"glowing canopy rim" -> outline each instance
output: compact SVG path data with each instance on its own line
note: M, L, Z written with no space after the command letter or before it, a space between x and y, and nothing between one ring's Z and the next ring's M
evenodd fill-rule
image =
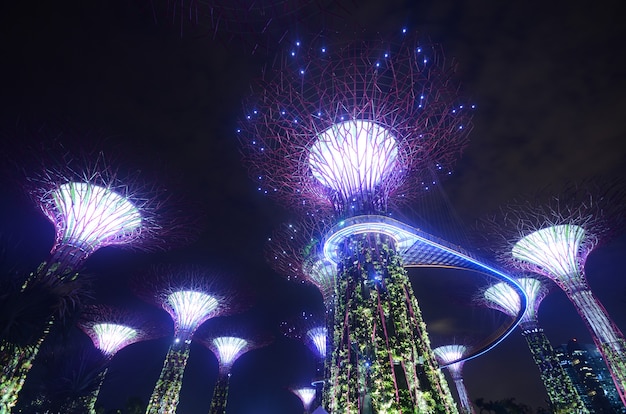
M320 133L317 140L309 150L309 164L313 177L325 186L342 193L347 197L359 191L372 191L397 165L398 149L396 139L389 130L374 122L365 120L350 120L334 124Z
M307 331L307 336L311 341L315 347L321 357L326 357L326 351L327 329L324 327L316 327Z
M315 388L300 388L298 389L294 389L293 391L301 400L304 406L308 409L315 398L316 390Z
M217 351L220 364L224 366L231 366L239 356L244 348L248 345L247 341L241 338L235 337L218 337L213 340L213 344Z
M57 228L61 241L65 243L80 246L88 246L92 249L105 245L125 243L124 236L132 233L138 230L142 223L142 217L138 209L127 199L121 195L107 188L84 182L69 182L59 186L51 195L57 214L48 214Z
M178 330L193 332L218 306L218 300L212 296L206 293L192 290L181 290L169 294L164 304L167 311L171 314L175 321Z
M98 323L93 325L92 330L96 336L95 346L103 353L109 356L113 355L123 348L128 345L137 337L138 333L136 329L124 325L111 323Z
M435 240L435 237L392 218L376 215L362 215L345 219L330 229L325 238L323 248L323 252L326 259L338 264L343 240L354 235L372 233L382 234L390 237L395 241L397 253L402 257L405 267L411 265L406 261L409 250L416 245L423 244L444 254L453 256L461 263L456 267L467 270L482 272L509 284L520 296L520 311L511 325L504 332L489 345L467 356L463 360L452 363L470 360L487 352L495 347L513 332L520 322L526 309L528 301L524 291L515 278L477 258L472 257L461 249L446 244L441 240ZM423 266L437 266L429 263L422 263Z
M557 277L565 280L572 277L576 280L579 273L578 257L580 246L584 239L586 234L585 230L580 226L567 224L563 224L540 229L525 236L515 243L511 251L512 256L519 261L529 263L539 267L551 278Z

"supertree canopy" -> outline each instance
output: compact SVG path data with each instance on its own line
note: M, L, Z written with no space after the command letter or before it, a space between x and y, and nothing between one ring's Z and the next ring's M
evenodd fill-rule
M177 406L185 368L188 359L193 335L197 328L207 320L233 310L238 304L234 302L235 294L218 283L220 277L210 271L196 267L174 266L155 267L151 272L134 280L133 287L141 297L160 306L169 313L174 322L174 340L167 353L162 371L149 401L147 413L175 412Z
M586 413L588 411L570 378L564 370L553 348L540 325L537 318L539 306L548 293L548 287L538 279L531 277L524 277L517 280L524 290L528 299L528 305L521 319L519 326L526 340L534 361L537 366L554 412L563 414L574 412ZM486 306L512 316L518 315L521 307L519 294L506 283L498 283L486 288L478 302Z
M135 174L130 174L115 166L101 153L96 153L89 160L87 155L81 157L65 154L58 160L42 167L39 173L26 173L28 180L28 190L55 228L55 240L48 267L57 264L64 268L76 269L86 259L99 248L112 245L146 249L172 247L191 234L193 227L184 223L188 218L172 212L178 208L172 208L176 201L162 188L146 183Z
M195 339L211 350L218 360L219 372L215 386L211 403L210 414L225 414L227 405L230 379L232 366L240 356L247 352L267 345L272 341L272 337L259 331L258 327L252 326L250 322L240 323L231 317L215 319L201 327L195 335Z
M590 331L595 342L605 359L624 405L626 405L626 342L623 334L610 318L606 310L590 289L585 275L584 266L589 253L613 231L617 230L623 223L624 191L618 186L599 187L586 184L569 187L560 196L552 196L543 204L532 201L517 202L503 208L503 215L488 222L494 234L501 236L503 242L499 252L501 259L511 266L537 273L552 280L566 293Z
M137 342L154 338L158 336L158 331L151 326L140 316L125 310L100 305L88 308L84 313L78 325L91 339L95 347L99 349L107 359L111 359L119 351L125 347ZM91 413L95 413L95 404L107 371L107 367L99 373L98 385L89 395L84 397L80 403L82 407Z
M304 387L300 388L294 388L289 390L294 393L301 401L303 405L304 409L304 413L306 414L310 412L311 405L315 399L316 395L316 389L312 387Z
M330 237L334 236L332 249L337 270L330 367L324 399L327 410L354 413L370 408L378 412L456 412L450 392L432 353L422 317L398 249L397 228L383 216L432 186L434 172L450 174L450 168L467 141L472 106L461 102L457 96L458 84L453 80L454 64L446 63L436 47L425 45L405 34L398 46L386 41L356 41L335 46L323 43L321 36L309 46L297 42L278 66L268 72L246 104L246 115L238 131L245 158L261 192L275 196L286 204L314 217L326 214L334 216L334 227L323 235L325 257Z
M475 412L468 395L463 379L462 369L465 362L462 360L467 353L467 349L466 345L455 344L451 345L445 345L432 349L439 363L447 368L451 375L456 387L461 407L460 413L471 414Z

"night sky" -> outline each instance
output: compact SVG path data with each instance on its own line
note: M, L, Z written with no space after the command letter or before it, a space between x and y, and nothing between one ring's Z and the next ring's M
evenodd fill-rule
M322 310L321 297L314 288L285 281L264 262L263 245L274 228L292 216L275 201L260 194L241 162L235 131L249 86L285 47L272 32L268 37L219 33L213 38L192 27L183 28L155 21L143 1L129 2L65 2L37 6L29 2L0 6L1 55L0 130L4 172L0 185L0 240L5 250L2 266L30 270L45 259L53 241L53 228L16 182L15 163L27 169L28 148L49 131L65 131L59 140L72 149L97 143L106 151L121 154L125 168L145 171L145 177L163 176L163 184L203 215L205 227L195 242L167 253L146 253L109 247L97 252L87 263L87 271L94 276L94 298L134 306L171 327L167 314L133 297L127 282L152 264L164 261L205 265L226 276L235 274L257 298L243 316L278 336L273 345L243 355L233 367L228 413L302 413L300 401L286 388L309 381L314 372L314 357L304 345L279 335L278 323L302 311ZM623 49L626 33L618 1L595 4L589 2L391 1L345 2L333 21L357 22L364 28L393 36L404 27L424 33L442 46L448 58L457 58L464 94L478 105L469 143L452 176L439 188L456 221L440 232L468 235L476 221L518 195L594 176L621 178L626 170L626 64ZM471 398L499 399L510 397L534 407L545 405L545 393L523 337L517 330L492 352L465 363L465 382ZM434 341L464 337L502 317L470 306L469 273L458 276L412 270L410 274ZM171 339L171 333L161 339L130 345L116 355L98 400L108 409L122 406L129 397L149 398ZM622 234L590 255L586 269L590 285L622 331L626 329L626 282L620 262L626 250L626 235ZM217 361L208 350L194 342L186 372L178 413L206 413L217 374ZM576 337L582 342L592 341L564 294L555 288L539 310L540 322L554 346ZM296 23L292 17L284 19L286 38L292 40L301 32L312 33L324 18L324 13ZM71 342L89 347L91 343L79 330L70 334ZM469 327L460 314L475 316L477 328ZM252 39L264 46L251 53ZM462 281L456 286L446 282L455 277ZM42 134L27 133L41 127Z

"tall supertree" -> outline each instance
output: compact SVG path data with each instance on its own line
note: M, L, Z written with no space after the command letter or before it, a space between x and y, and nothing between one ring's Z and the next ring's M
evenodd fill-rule
M458 84L453 81L454 65L446 63L436 47L422 45L413 37L405 35L398 46L386 41L360 41L334 46L319 44L308 48L298 42L274 70L268 70L257 91L246 103L247 114L238 131L246 160L261 192L277 196L286 204L310 215L328 212L334 216L336 226L323 236L326 241L324 249L333 250L338 268L329 395L326 405L329 410L356 413L369 407L378 412L456 412L456 407L431 350L422 317L398 249L397 225L386 217L391 210L433 185L433 172L449 173L449 167L464 145L469 131L471 106L462 104L457 96Z
M575 307L588 328L594 341L605 359L623 403L626 405L626 341L622 332L613 322L605 309L589 287L585 273L585 263L588 256L599 243L604 241L623 224L623 217L625 194L620 186L601 187L590 183L572 186L557 196L551 196L544 204L532 200L513 203L503 208L503 214L490 221L493 233L501 236L503 242L499 252L502 260L510 266L542 275L554 281L566 294Z
M172 199L160 188L146 183L136 175L124 173L107 160L103 153L89 154L78 156L65 152L59 159L53 158L54 150L41 157L41 169L26 172L28 192L54 226L55 238L49 257L25 281L17 296L28 296L31 290L41 290L42 286L50 292L58 292L57 296L50 300L54 303L38 323L43 327L33 340L24 345L18 345L3 337L0 349L0 360L2 367L0 394L0 406L7 410L15 404L19 392L37 353L55 318L60 316L55 310L59 302L75 303L75 297L69 296L82 264L98 249L110 245L148 249L176 244L182 236L190 234L189 228L184 225L185 217L178 217L171 208Z
M135 291L143 298L160 306L169 313L174 323L174 338L166 356L161 373L148 403L146 414L171 413L176 411L185 368L189 355L193 334L200 325L211 318L225 314L240 305L235 302L235 293L219 282L220 276L207 270L196 267L172 266L161 266L154 269L146 275L136 278L133 284Z
M229 384L233 365L244 353L268 345L272 340L271 336L260 332L248 324L241 324L228 320L223 320L219 325L206 323L195 335L195 339L212 351L218 360L219 371L211 402L209 414L225 414L228 400Z
M520 322L519 326L531 352L534 361L539 369L541 378L549 398L553 413L584 413L588 411L569 377L564 370L552 346L540 325L537 317L539 306L548 293L548 288L538 278L524 277L517 280L524 290L528 299L528 305ZM504 283L497 283L487 288L478 301L486 306L512 316L518 315L521 307L519 295L508 285Z
M293 388L289 390L298 397L301 401L303 405L304 410L304 414L309 414L311 406L316 396L316 389L312 387L303 387L299 388Z
M137 342L152 339L158 336L159 331L153 327L148 325L147 321L139 315L121 309L100 305L91 307L85 310L78 325L91 339L95 347L102 352L103 356L108 360L112 359L116 353L127 346ZM99 374L97 387L87 396L76 402L81 407L91 413L95 413L95 405L101 387L107 372L108 366Z
M464 414L473 414L475 411L470 400L464 383L462 370L465 362L463 359L467 353L467 349L466 345L455 344L451 345L445 345L432 349L439 363L445 366L451 376L456 388L461 406L460 412Z

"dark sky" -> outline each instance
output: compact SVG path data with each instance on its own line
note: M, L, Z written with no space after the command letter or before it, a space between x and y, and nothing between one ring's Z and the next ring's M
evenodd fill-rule
M0 91L0 114L3 154L16 163L35 137L20 132L45 124L49 130L65 129L67 144L78 147L87 136L105 136L104 148L119 151L143 170L159 167L161 176L171 175L180 195L203 203L208 225L196 243L167 255L141 253L110 248L95 253L87 266L97 278L96 297L132 301L126 281L151 263L167 259L213 265L225 274L239 274L258 295L257 304L248 314L270 330L299 308L320 308L319 298L313 288L291 284L276 276L263 260L261 247L273 228L289 216L278 204L258 194L241 163L234 132L249 85L282 47L280 43L251 55L249 40L219 34L216 41L206 37L179 36L179 28L156 24L141 3L107 2L36 5L25 3L0 6L2 85ZM344 2L350 16L371 30L394 32L404 26L423 32L442 45L448 58L457 58L464 91L478 106L468 147L442 191L466 232L474 221L519 194L596 175L620 178L626 170L626 100L626 64L623 51L626 34L617 2L570 2L430 1L408 2ZM280 338L274 345L245 354L233 368L229 413L301 413L299 402L285 387L306 381L314 372L314 360L305 347L294 341ZM509 397L536 407L546 398L522 336L516 332L492 352L466 363L465 380L471 398L499 399ZM31 268L45 258L54 238L51 226L10 180L2 180L0 232L9 253L5 261ZM170 337L129 346L116 356L101 395L106 408L120 407L130 395L148 399L162 364ZM590 284L620 328L626 330L626 283L619 262L626 250L626 239L623 235L590 255L586 268ZM218 364L209 351L194 343L184 383L179 413L207 412ZM470 295L451 287L450 306L431 300L430 288L446 297L436 272L423 276L410 272L429 327L458 327L460 337L469 331L458 321L458 302ZM540 308L540 321L554 345L575 337L586 343L590 338L564 295L555 289ZM289 37L314 25L318 16L293 27L293 19L285 19ZM471 309L480 326L490 319L479 310ZM154 312L155 317L168 321L165 312Z

